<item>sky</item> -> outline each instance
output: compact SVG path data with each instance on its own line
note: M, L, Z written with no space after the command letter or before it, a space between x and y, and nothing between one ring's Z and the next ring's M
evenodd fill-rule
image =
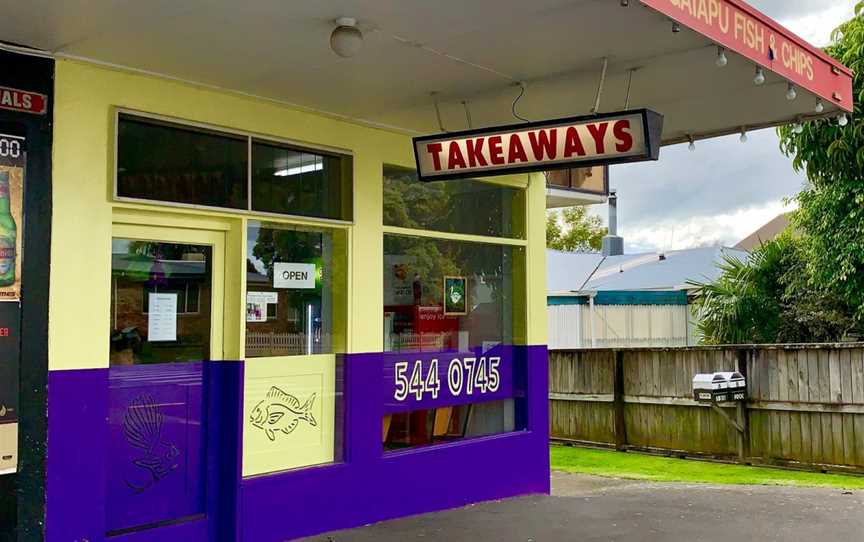
M690 152L687 145L664 147L658 162L613 166L610 172L610 184L619 194L619 235L623 236L627 253L675 250L703 246L732 246L785 210L794 209L794 201L788 207L785 202L800 190L806 178L792 169L791 159L780 153L778 138L774 129L750 133L747 144L741 144L738 135L698 142L696 152ZM829 44L831 31L853 15L855 0L747 0L754 6L813 44L823 46ZM606 218L606 206L592 206L591 212Z

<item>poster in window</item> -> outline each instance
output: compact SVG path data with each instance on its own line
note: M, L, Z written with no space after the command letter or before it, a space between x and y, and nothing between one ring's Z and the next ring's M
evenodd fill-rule
M468 298L467 277L446 276L444 279L444 315L467 315L468 311Z
M0 302L7 301L16 302L20 300L21 282L21 261L22 249L24 168L25 161L24 138L4 134L0 134Z

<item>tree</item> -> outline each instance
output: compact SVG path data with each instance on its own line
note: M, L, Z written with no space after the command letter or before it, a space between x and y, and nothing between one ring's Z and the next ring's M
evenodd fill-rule
M547 248L573 252L578 251L599 251L602 246L602 239L607 233L607 228L603 227L601 218L596 216L589 216L585 206L575 206L559 211L553 210L547 212L546 232Z
M864 119L860 104L864 97L864 1L855 6L855 16L835 30L826 52L854 71L853 94L856 110L845 127L834 117L806 123L798 134L790 127L779 128L782 151L793 158L795 170L805 171L809 182L797 197L800 209L793 217L793 224L801 231L810 289L825 289L844 301L860 326L864 323Z
M775 239L764 243L745 260L728 256L720 266L722 274L715 282L707 284L691 282L695 286L694 307L697 320L697 332L703 344L795 343L812 342L835 342L841 339L855 327L844 300L828 289L815 287L807 274L807 251L803 239L788 230Z

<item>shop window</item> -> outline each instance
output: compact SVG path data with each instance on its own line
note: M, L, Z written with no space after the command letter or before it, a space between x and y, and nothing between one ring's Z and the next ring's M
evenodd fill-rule
M234 134L121 113L118 117L116 187L117 197L170 203L347 221L353 220L353 160L351 156L309 149L267 141L255 140L250 136Z
M252 221L247 228L247 277L246 358L330 354L343 351L345 335L345 297L347 293L346 234L341 230L333 230L289 227Z
M515 431L517 427L515 416L514 399L411 411L384 416L383 433L383 443L385 451L393 451L407 448L437 444Z
M341 220L352 220L352 157L310 152L270 143L255 141L252 150L252 209L258 211Z
M520 338L524 320L522 305L525 251L523 247L393 235L384 235L384 352L421 351L425 352L486 350L498 344L513 344Z
M112 366L208 360L210 356L211 301L211 250L210 246L151 242L126 239L114 239L112 243L111 342L110 362Z
M525 189L472 180L421 182L417 180L416 171L392 166L384 166L384 224L390 226L455 233L522 239L525 235L524 219L525 213Z
M248 143L246 138L190 128L172 124L120 115L118 131L117 182L117 195L123 197L197 205L238 209L246 209L248 205L247 161L248 155Z
M253 476L341 461L344 417L343 366L339 354L345 351L347 296L347 234L345 230L288 226L271 223L250 222L247 230L246 355L244 384L243 476Z

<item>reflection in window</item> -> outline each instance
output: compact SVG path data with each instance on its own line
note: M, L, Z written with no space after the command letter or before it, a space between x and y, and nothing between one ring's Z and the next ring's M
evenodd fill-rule
M608 166L596 166L596 167L564 169L546 172L546 177L548 186L554 188L561 188L574 190L582 192L606 195L608 194Z
M514 344L524 326L519 315L524 315L524 311L513 311L523 289L524 248L516 247L392 235L384 236L384 350L388 352L457 350L463 352L475 348L486 350L497 344Z
M323 354L343 351L345 334L345 294L347 290L347 255L346 234L342 231L291 227L250 222L247 234L246 357L266 357Z
M421 182L417 180L416 171L390 166L384 166L384 224L391 226L459 233L524 239L525 193L524 189L504 186L472 180Z
M352 157L318 153L255 141L252 150L252 209L257 211L345 220L352 220Z
M444 443L463 439L510 432L516 430L514 400L497 401L406 412L385 416L383 420L383 441L385 450L391 451L405 448Z
M119 122L117 167L117 196L196 205L244 209L248 207L247 159L248 151L247 139L150 120L121 115Z
M112 366L187 361L209 360L211 315L211 248L207 246L151 242L115 238L112 242L112 321L110 361Z

